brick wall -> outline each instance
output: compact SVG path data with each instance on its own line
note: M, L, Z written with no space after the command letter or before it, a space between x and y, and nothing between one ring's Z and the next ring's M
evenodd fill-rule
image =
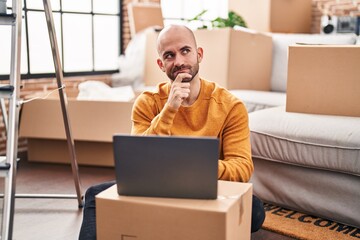
M132 1L130 0L123 0L122 12L123 20L122 32L123 42L123 46L124 50L128 44L131 38L130 31L129 21L128 19L127 4Z
M23 98L30 94L37 92L42 92L48 90L52 90L57 88L56 79L52 78L42 79L23 80L22 83L23 87L21 90L21 97ZM105 75L101 76L78 77L68 78L64 78L64 83L67 88L76 88L78 84L88 79L97 79L105 82L110 84L111 80L109 75ZM132 0L123 0L123 25L122 29L123 37L123 48L127 48L126 47L130 40L130 32L128 19L127 8L127 4ZM320 33L320 20L321 14L317 7L318 2L330 1L328 0L313 0L312 17L313 15L312 29L312 33ZM0 117L0 154L3 155L5 151L6 147L6 140L5 129L3 124L2 115ZM19 151L26 151L26 139L19 139ZM160 0L150 0L148 1L138 1L141 2L160 2Z
M319 3L323 3L328 2L333 0L313 0L312 13L312 33L320 33L321 21L322 12L319 10L318 5ZM341 2L340 0L339 2Z

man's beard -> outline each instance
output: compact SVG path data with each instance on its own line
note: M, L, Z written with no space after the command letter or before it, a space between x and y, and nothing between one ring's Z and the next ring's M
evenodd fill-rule
M198 74L199 70L199 63L196 63L196 64L192 66L188 65L175 66L175 67L171 69L171 71L167 73L167 76L173 81L174 81L179 73L175 75L175 72L180 71L184 69L186 69L190 71L189 73L191 76L191 78L185 78L181 81L184 82L191 82L196 75Z

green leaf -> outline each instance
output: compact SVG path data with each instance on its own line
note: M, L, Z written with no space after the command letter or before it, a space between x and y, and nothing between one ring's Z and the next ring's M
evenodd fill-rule
M244 19L234 11L230 11L228 12L228 16L226 19L218 17L210 21L212 27L215 28L222 28L229 27L233 28L235 26L247 27L247 25ZM208 10L203 10L193 18L187 21L189 21L189 22L193 21L197 21L202 20L201 18L207 11ZM203 24L203 25L198 28L200 29L205 29L208 27L207 26Z
M187 21L192 21L201 20L201 17L209 10L204 10L198 14L193 18Z

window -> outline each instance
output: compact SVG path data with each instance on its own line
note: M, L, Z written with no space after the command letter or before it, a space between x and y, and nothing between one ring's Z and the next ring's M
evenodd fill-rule
M51 0L55 29L63 70L65 76L94 74L113 73L118 71L118 57L121 52L121 0ZM23 7L22 38L22 49L21 68L22 78L30 78L54 76L55 71L46 21L42 0L23 0ZM0 26L0 79L9 79L10 66L11 26ZM7 0L8 11L11 12L11 0Z
M185 24L191 28L195 29L204 24L208 26L208 21L212 20L218 17L222 17L226 18L228 10L228 2L223 0L161 0L162 11L164 19L164 25L175 24ZM207 12L202 16L201 21L193 21L189 23L188 20L192 19L196 16L204 10Z

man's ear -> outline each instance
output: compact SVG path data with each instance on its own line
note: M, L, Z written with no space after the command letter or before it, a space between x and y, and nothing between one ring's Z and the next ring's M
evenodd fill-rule
M164 72L165 72L165 69L163 63L161 59L157 59L157 63L160 69Z
M198 47L197 51L198 57L198 61L200 64L203 58L203 49L200 47Z

